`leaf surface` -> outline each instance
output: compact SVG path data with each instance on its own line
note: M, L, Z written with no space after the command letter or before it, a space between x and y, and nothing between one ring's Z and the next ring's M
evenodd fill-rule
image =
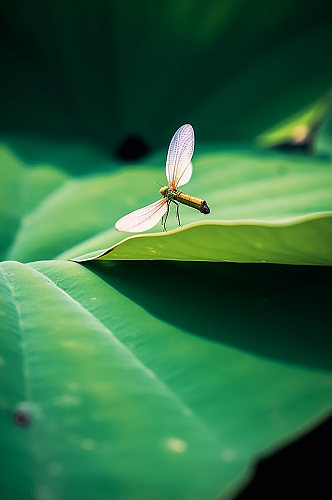
M106 250L92 253L73 259L77 262L85 262L96 259L101 260L160 260L234 262L255 262L306 265L332 265L332 214L329 213L308 218L294 219L283 224L238 221L226 223L219 222L199 223L168 233L130 237Z
M2 469L1 488L8 498L46 496L70 500L74 493L81 500L90 500L97 490L99 499L153 498L198 499L221 497L247 476L253 459L305 430L325 414L331 405L332 378L330 374L305 365L301 367L237 349L192 333L192 326L172 324L133 300L121 287L128 289L128 274L123 276L122 268L115 274L100 268L93 271L71 262L39 262L27 265L7 261L2 265L0 277L2 310L1 320L1 382L0 415L3 434L1 446L6 459ZM29 416L29 425L22 427L15 425L12 413L17 411ZM228 327L216 308L213 319L220 332ZM155 293L154 305L164 306Z

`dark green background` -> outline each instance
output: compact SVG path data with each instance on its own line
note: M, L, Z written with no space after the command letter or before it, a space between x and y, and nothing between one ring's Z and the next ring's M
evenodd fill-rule
M251 140L258 134L314 101L327 91L332 80L330 4L326 1L280 0L276 2L238 0L210 1L171 0L166 2L85 0L78 2L43 0L2 0L0 6L0 29L2 72L0 83L0 132L11 135L15 148L29 159L40 155L41 148L26 141L28 134L64 140L79 139L96 143L113 155L128 137L134 134L150 147L165 147L165 137L169 137L181 123L192 122L201 141Z

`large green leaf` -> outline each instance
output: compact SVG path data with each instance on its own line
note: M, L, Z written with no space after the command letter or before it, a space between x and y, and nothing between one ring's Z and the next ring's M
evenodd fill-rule
M184 261L265 262L284 264L313 265L332 265L332 212L308 218L297 219L281 224L264 224L258 222L200 223L190 225L183 229L156 235L141 235L128 238L106 250L95 252L73 259L77 262L84 262L96 259L101 260L173 260Z
M141 263L139 275L127 266L93 267L95 272L71 262L38 262L30 265L8 262L1 265L1 398L1 456L7 456L0 473L1 489L6 498L45 498L90 500L97 497L101 499L207 499L223 497L248 476L253 459L306 430L331 407L332 375L310 367L327 359L324 338L317 339L317 330L312 328L317 318L309 298L314 293L326 301L330 278L318 270L308 270L304 275L293 268L279 278L279 286L288 281L281 294L275 289L275 299L285 302L287 308L278 307L279 317L274 316L275 308L267 303L271 290L269 282L278 283L278 271L249 273L229 265L218 266L219 273L198 267L197 279L186 290L185 273L187 268L167 268L162 263ZM273 349L263 357L225 345L226 336L243 342L263 333L251 320L265 316L263 342L251 343L252 351L270 345L267 338L279 335L279 353L301 357L302 367L282 362L274 357ZM297 305L308 291L308 308L301 310L303 343L295 349L296 338L282 337L281 321L297 323ZM209 311L204 308L207 328L196 332L201 318L189 312L204 301ZM149 264L154 283L150 286L150 300L145 293L149 282L142 280ZM244 284L252 290L253 276L257 286L255 294L239 293ZM202 280L221 283L213 290L202 289ZM136 289L146 303L139 306L133 298ZM212 324L219 339L207 340ZM232 334L232 329L241 320L245 326ZM327 314L320 318L327 328L329 323ZM297 284L299 293L295 295L291 277ZM268 287L267 296L257 289ZM308 350L306 330L311 338ZM209 307L209 294L215 294ZM190 278L196 278L192 268ZM293 349L285 349L293 342Z
M220 221L207 227L216 246L214 257L199 239L205 226L185 231L186 238L196 234L191 254L186 254L188 259L236 260L243 261L262 260L276 262L290 262L324 264L330 262L329 252L330 238L329 234L330 219L311 215L332 210L332 162L325 158L284 155L274 152L249 149L212 148L200 149L195 157L193 178L185 188L189 193L206 199L211 207L211 214L206 216L188 207L181 207L181 217L183 225L197 221ZM45 190L38 176L40 169L25 169L35 181L31 186L35 202L29 205L20 201L20 191L13 196L7 197L2 209L4 214L15 212L17 217L5 224L12 237L4 257L24 261L46 258L72 258L119 243L126 234L115 231L114 224L122 215L158 199L159 191L154 181L165 183L164 160L161 156L155 156L149 163L115 169L107 173L73 178L65 177L60 172L58 184L45 195ZM8 168L3 181L8 184L13 183L13 175L18 186L23 186L26 176ZM162 242L169 242L173 245L174 238L182 238L182 232L153 240L157 246ZM291 223L288 219L301 216L312 217L311 221L301 224L297 221ZM177 228L176 216L170 212L168 229ZM271 226L272 222L277 225L288 220L287 224L278 229ZM140 258L151 258L151 253L144 253L142 248ZM27 188L22 191L25 200L29 199ZM179 247L176 259L184 250ZM249 225L243 225L242 220L249 221ZM52 168L52 177L58 171ZM22 206L18 214L16 206ZM158 225L151 231L158 231ZM261 244L262 250L256 247Z
M5 65L6 78L0 80L1 127L1 131L47 133L63 137L74 136L101 143L106 150L113 153L130 134L137 134L152 147L165 147L165 136L169 137L179 124L188 121L194 123L203 140L250 139L311 103L325 93L331 83L332 69L330 59L331 34L328 3L324 0L312 2L282 0L267 9L263 0L247 3L242 0L214 0L205 4L199 0L158 3L148 0L142 2L104 1L87 2L32 0L2 3L0 13L3 20L1 58ZM16 147L23 153L31 148L24 136L22 141L16 137Z

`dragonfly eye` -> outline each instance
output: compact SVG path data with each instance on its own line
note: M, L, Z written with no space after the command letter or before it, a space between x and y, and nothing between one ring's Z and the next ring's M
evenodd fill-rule
M160 193L162 196L166 196L164 195L166 194L168 190L168 186L165 186L160 189Z

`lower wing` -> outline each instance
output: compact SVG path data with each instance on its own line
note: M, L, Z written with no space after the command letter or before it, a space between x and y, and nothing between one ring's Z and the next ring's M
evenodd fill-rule
M156 225L161 218L167 211L167 198L162 198L154 203L132 212L118 220L115 225L115 229L119 231L128 232L142 232L147 230L151 228Z

